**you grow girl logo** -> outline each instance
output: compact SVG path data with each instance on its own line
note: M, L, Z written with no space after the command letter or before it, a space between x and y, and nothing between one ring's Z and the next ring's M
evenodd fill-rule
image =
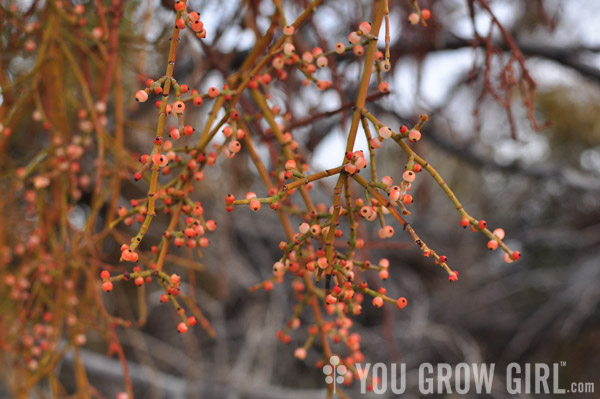
M330 356L329 363L323 367L323 372L326 376L324 381L328 384L333 384L333 393L336 393L336 383L341 385L344 381L344 376L347 372L347 368L343 365L339 365L341 359L337 356Z

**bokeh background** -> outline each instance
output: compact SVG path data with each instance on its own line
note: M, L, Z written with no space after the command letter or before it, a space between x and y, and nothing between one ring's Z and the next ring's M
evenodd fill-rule
M377 310L367 303L352 329L362 335L361 347L367 362L408 363L409 386L405 398L418 397L415 372L420 363L497 363L493 398L510 397L502 385L506 363L566 363L560 374L561 387L573 382L593 382L600 392L600 56L600 1L489 0L490 8L521 49L529 73L538 85L530 115L518 84L508 95L499 77L513 53L484 8L467 0L418 1L433 12L428 27L409 25L406 17L412 10L408 0L390 2L392 70L386 77L392 93L372 100L367 109L394 128L415 122L423 111L430 116L416 150L438 169L472 216L485 219L492 228L504 227L510 248L521 250L523 260L507 265L499 252L488 251L485 238L461 228L456 210L433 180L422 174L412 191L415 199L410 220L417 232L460 271L460 281L450 285L444 273L424 259L400 228L393 240L378 241L374 224L359 232L368 243L360 257L391 260L390 279L384 283L391 296L406 296L410 305L401 311L387 305ZM288 321L295 303L288 280L271 291L250 293L248 288L271 276L271 264L281 256L277 245L284 235L275 213L265 209L255 215L245 207L226 214L222 211L224 194L264 190L244 151L232 161L221 161L194 195L219 225L204 258L193 264L197 272L195 286L198 302L218 334L214 339L198 328L183 336L173 332L177 319L172 309L159 306L159 287L148 289L148 321L143 327L118 330L128 358L137 398L312 398L325 396L324 373L314 365L321 357L318 343L303 362L293 358L294 348L303 345L311 315L303 315L301 331L292 331L292 342L285 346L274 336ZM268 0L212 1L189 0L210 33L204 42L184 33L175 77L200 91L223 84L223 77L238 67L267 26L274 7ZM333 78L336 89L321 93L314 87L302 87L299 75L272 89L272 101L293 114L291 125L314 172L338 165L343 155L350 112L340 112L303 125L306 118L352 104L360 78L360 62L354 57L337 58L333 77L325 70L322 77ZM132 36L122 42L124 80L134 94L139 73L156 78L163 73L173 12L169 0L128 2L122 32ZM371 1L325 1L293 40L301 53L317 45L330 49L372 13ZM123 389L119 361L106 358L102 340L91 334L81 353L92 384L109 398ZM126 148L143 153L155 124L154 109L127 102ZM117 284L114 292L104 296L109 312L133 320L137 311L134 287ZM380 174L400 178L406 159L397 146L384 146L377 166ZM124 185L121 202L144 196L145 187L131 182ZM332 181L326 179L316 184L316 197L329 206ZM74 365L68 356L56 368L68 389ZM483 96L489 71L489 83L511 104L511 115L489 92ZM291 21L307 1L282 2ZM488 44L495 49L486 66L485 41L473 42L475 32L484 39L492 31ZM118 260L117 242L105 243L106 259ZM27 158L26 141L16 144L12 156ZM208 108L194 114L194 124L201 127ZM531 117L553 125L537 130L532 127ZM261 145L258 150L266 165L270 165L268 149ZM150 231L147 242L159 241L161 228ZM15 58L3 61L14 70L23 67ZM359 398L357 381L344 392ZM513 72L518 83L524 72L516 65ZM173 262L170 269L186 275L185 269ZM576 398L600 397L598 393L571 395ZM374 272L369 281L376 286L381 283ZM134 228L118 227L126 234L136 233ZM366 141L358 139L357 148L366 150Z

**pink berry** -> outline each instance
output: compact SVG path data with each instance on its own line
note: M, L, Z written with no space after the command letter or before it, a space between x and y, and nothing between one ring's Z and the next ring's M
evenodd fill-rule
M294 355L298 360L303 360L305 359L307 354L306 349L305 349L301 347L295 350Z
M171 130L169 134L170 138L171 138L174 140L178 140L181 136L179 129L175 128Z
M373 306L379 308L383 306L383 299L381 297L377 296L373 298L372 302Z
M285 162L285 169L290 171L296 169L296 162L293 160L289 160Z
M295 47L292 43L288 43L284 45L284 49L283 51L286 56L292 56L295 52Z
M346 48L344 44L340 42L338 42L337 44L336 42L335 49L334 47L336 53L339 55L343 54L345 52Z
M328 64L328 59L324 56L319 56L317 59L316 64L319 68L323 68L327 66Z
M410 183L414 181L416 176L414 172L410 170L408 170L403 173L403 180Z
M378 90L382 93L388 93L389 91L389 86L388 82L383 81L381 82L380 82L378 86Z
M411 13L408 18L409 22L414 25L415 25L419 22L420 18L418 14L414 13Z
M382 126L379 130L379 136L384 139L387 139L391 137L392 135L392 131L389 127L385 126Z
M420 140L421 138L421 134L419 131L412 129L414 130L410 130L408 134L409 141L414 142L416 142Z
M228 145L228 149L233 153L237 153L241 150L241 146L240 142L236 140L231 140Z
M359 28L360 32L363 34L369 34L371 31L371 25L369 22L363 21L365 22L360 23Z
M294 26L289 25L283 28L283 34L287 36L290 36L294 34L295 30Z
M147 101L148 97L148 93L144 90L139 90L136 94L136 100L139 102L143 102Z

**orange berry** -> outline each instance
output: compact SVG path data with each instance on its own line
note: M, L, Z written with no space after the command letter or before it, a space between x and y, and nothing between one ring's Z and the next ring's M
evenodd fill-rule
M362 45L358 45L354 47L353 51L355 55L359 57L363 55L364 55L364 47Z
M185 104L181 101L175 101L172 106L172 110L177 114L183 114L183 113L185 109Z
M195 130L192 126L187 125L187 126L184 127L184 131L185 135L189 136L193 134Z
M413 129L409 131L408 136L410 142L416 142L420 140L421 138L421 133L418 131Z
M174 5L175 10L178 11L185 10L186 6L186 5L185 1L179 0L177 0Z
M365 21L359 24L359 32L360 30L361 34L369 34L371 31L371 23Z
M188 327L187 326L184 322L180 322L178 325L177 329L179 333L183 334L187 332L188 331Z
M498 228L493 231L493 234L501 240L504 239L505 235L505 233L503 229L502 228Z
M373 306L379 308L383 306L383 299L381 297L377 296L373 298L372 302Z
M380 82L378 86L378 90L382 93L388 93L389 91L389 85L387 82L383 81L381 82Z
M389 278L389 271L386 269L382 269L384 270L379 271L379 277L381 280L385 280Z
M431 13L429 9L423 9L422 11L421 9L421 14L422 18L426 20L430 19L431 15Z
M283 34L287 36L290 36L294 34L295 30L294 26L289 25L283 28Z
M233 153L237 153L241 150L241 146L240 142L236 140L231 140L228 145L228 149Z
M173 128L169 133L169 137L174 140L179 140L179 139L181 136L179 129L175 128Z
M191 22L191 26L192 30L197 33L201 32L203 29L203 23L199 20Z
M305 349L301 347L295 350L294 355L298 360L303 360L305 359L307 354L306 349Z
M449 282L455 282L458 278L458 273L456 271L452 271L448 278Z
M344 44L340 42L338 42L337 44L336 42L335 49L334 47L336 53L339 55L341 55L345 52L346 48Z
M405 297L399 297L397 301L397 307L400 309L402 309L407 306L407 301Z
M255 212L257 212L261 207L261 203L257 200L255 199L250 202L250 208Z
M133 253L135 253L128 248L123 250L122 251L121 257L126 261L131 261L133 257Z
M219 94L219 90L215 87L210 87L208 90L208 95L212 98L214 98L218 96Z
M414 172L410 170L408 170L403 173L403 180L408 182L412 182L415 180L415 176L416 177Z
M487 244L488 249L492 250L496 250L498 246L498 242L495 240L490 240Z

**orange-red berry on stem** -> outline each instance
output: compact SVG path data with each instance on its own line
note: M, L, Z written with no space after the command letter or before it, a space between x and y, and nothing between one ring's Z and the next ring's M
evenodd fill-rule
M261 203L257 200L255 199L250 202L250 208L255 212L257 212L261 207Z
M399 309L402 309L407 306L407 301L405 297L399 297L396 304Z
M458 278L458 272L454 271L448 277L449 282L455 282Z
M214 98L218 96L219 92L219 90L215 87L210 87L208 90L208 95L212 98Z
M373 298L372 302L373 306L374 306L379 308L383 306L383 299L381 297L377 296Z
M186 5L185 1L180 0L176 0L175 4L174 5L175 10L178 11L185 10L186 6Z
M113 288L113 283L109 281L104 281L102 285L102 289L106 292L110 292Z
M381 82L380 82L378 86L378 90L382 93L388 93L389 91L389 85L387 82L383 81Z

